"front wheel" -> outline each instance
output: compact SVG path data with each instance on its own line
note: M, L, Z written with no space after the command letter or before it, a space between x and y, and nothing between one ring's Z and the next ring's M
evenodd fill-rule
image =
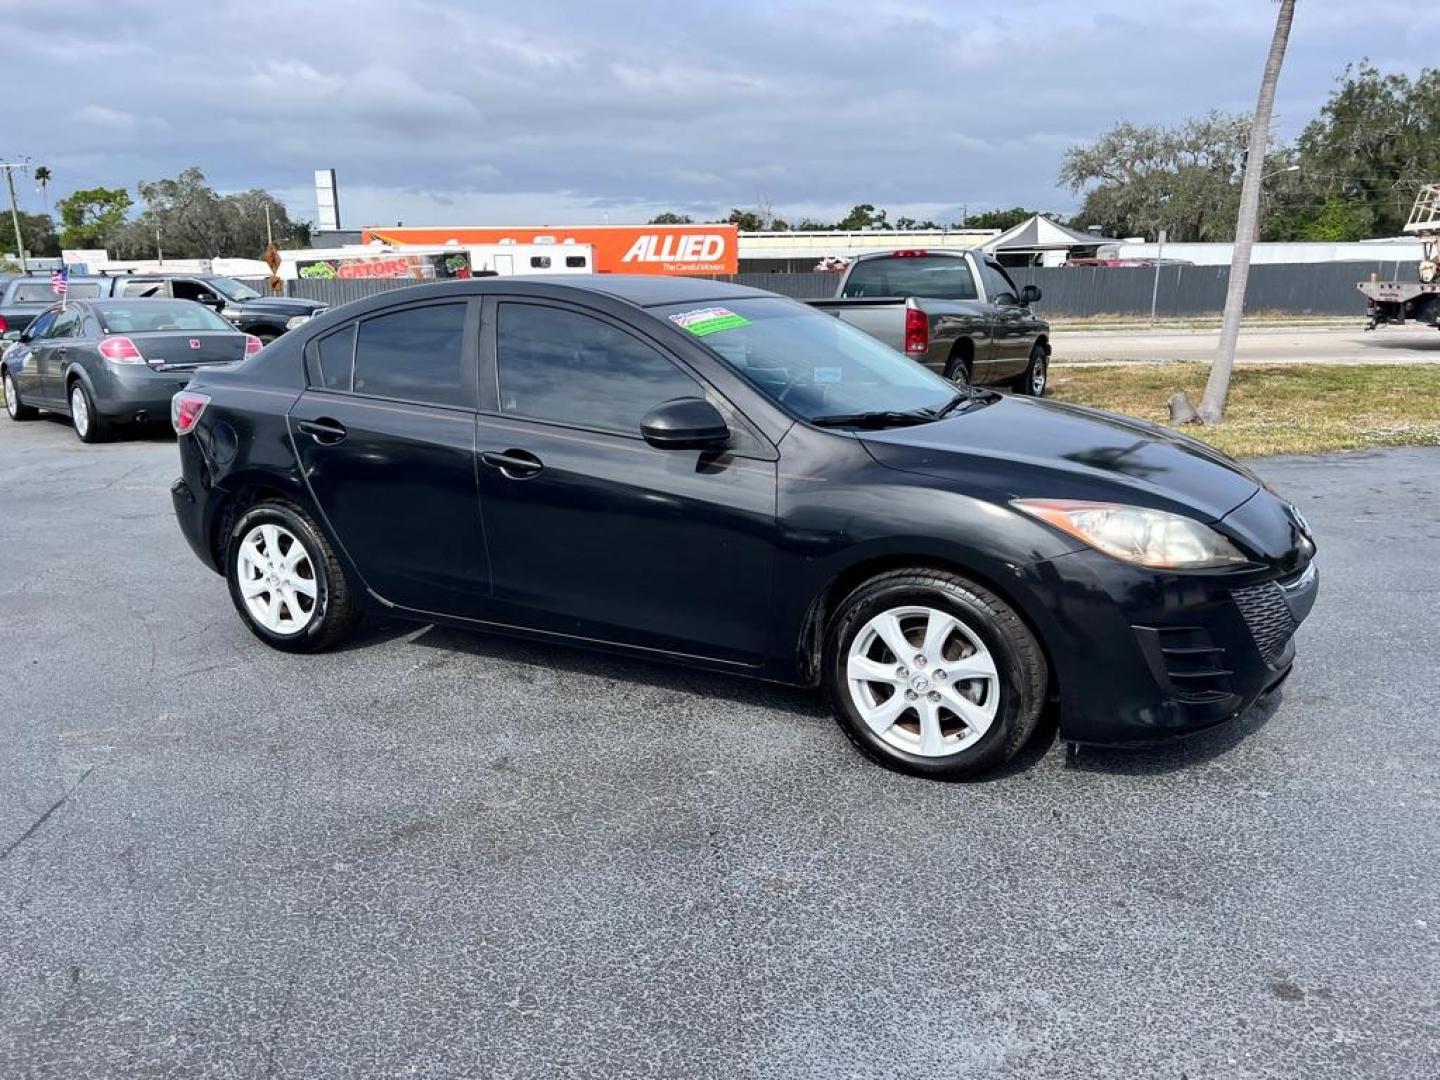
M307 514L289 503L274 502L259 504L240 516L230 533L224 566L233 604L252 633L274 648L291 652L315 652L330 647L348 635L358 623L360 613L344 570L333 548Z
M12 421L29 421L35 419L38 415L38 411L34 407L23 405L18 390L8 369L3 376L3 390L7 413Z
M1028 627L1002 599L956 573L929 569L911 569L882 574L854 590L841 604L828 628L824 658L826 690L842 728L864 754L889 769L926 778L950 781L971 778L1008 761L1032 735L1040 718L1048 676L1042 649Z
M1048 387L1048 357L1044 345L1038 342L1032 348L1027 366L1023 374L1016 379L1014 386L1019 393L1030 396L1043 397Z

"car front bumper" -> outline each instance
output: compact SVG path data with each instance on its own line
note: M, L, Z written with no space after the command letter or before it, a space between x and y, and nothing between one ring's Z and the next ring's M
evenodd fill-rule
M1127 566L1096 552L1082 551L1027 568L1045 598L1043 630L1059 692L1061 737L1072 742L1114 745L1136 744L1192 734L1235 717L1288 677L1296 655L1294 633L1312 609L1319 587L1319 571L1313 560L1287 573L1250 573L1245 575L1160 573Z

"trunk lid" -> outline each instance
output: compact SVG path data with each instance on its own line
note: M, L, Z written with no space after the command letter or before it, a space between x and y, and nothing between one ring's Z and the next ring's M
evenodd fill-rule
M128 337L138 349L148 365L157 370L181 370L210 365L236 362L244 358L246 335L237 332L216 330L183 331L156 331L118 335Z

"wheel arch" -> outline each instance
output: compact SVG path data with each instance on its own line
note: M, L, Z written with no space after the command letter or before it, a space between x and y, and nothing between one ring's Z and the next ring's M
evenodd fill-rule
M308 493L303 487L290 484L271 473L252 472L226 478L225 486L212 507L207 532L207 543L217 566L224 572L226 538L235 521L248 510L264 501L280 501L295 504L304 510L320 528L325 529L330 543L335 544L335 538L328 535L328 526L311 501Z
M930 553L909 553L896 551L869 555L850 564L834 575L812 601L803 620L797 648L797 659L802 681L813 686L819 681L825 634L831 618L844 598L865 582L883 574L904 569L937 570L962 576L991 592L1008 605L1036 639L1049 671L1047 697L1058 693L1058 676L1046 635L1034 616L1032 603L1023 591L1006 582L998 573L979 571L963 561Z

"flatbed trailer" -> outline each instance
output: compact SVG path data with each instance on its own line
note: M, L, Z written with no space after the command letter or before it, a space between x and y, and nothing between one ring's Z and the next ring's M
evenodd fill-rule
M1402 324L1408 320L1440 327L1440 210L1440 184L1428 184L1421 187L1403 232L1421 238L1423 245L1423 258L1419 266L1418 281L1410 282L1372 280L1359 282L1356 288L1365 296L1369 320L1365 329L1373 329L1380 324Z

